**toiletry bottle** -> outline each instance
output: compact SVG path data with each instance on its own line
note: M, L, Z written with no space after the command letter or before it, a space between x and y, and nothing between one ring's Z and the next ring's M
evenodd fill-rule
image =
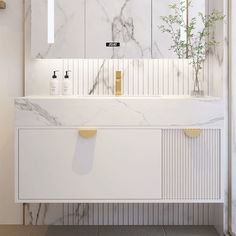
M50 95L55 96L59 95L59 82L58 78L56 74L58 71L54 71L53 74L52 78L50 82Z
M65 75L64 77L62 89L63 95L69 96L67 95L72 95L72 81L69 76L69 72L72 72L68 70L67 70Z

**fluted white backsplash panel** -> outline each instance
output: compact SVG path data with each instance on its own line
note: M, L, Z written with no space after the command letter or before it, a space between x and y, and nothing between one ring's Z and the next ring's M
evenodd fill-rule
M218 200L220 197L221 185L220 176L221 150L220 146L221 132L217 129L204 129L200 137L194 139L186 137L183 131L179 129L167 129L162 131L163 149L163 185L163 196L165 199L176 200L180 199L193 200Z
M192 204L125 204L111 203L109 204L27 204L25 208L25 224L42 225L42 224L51 225L214 225L218 204L210 204L204 203Z
M27 95L49 95L49 85L50 79L54 70L60 70L58 74L61 82L66 70L71 70L71 76L73 84L73 95L86 96L92 95L95 96L114 96L115 78L115 71L119 70L122 71L122 94L125 96L186 96L190 95L193 88L194 74L192 66L187 59L117 59L64 59L62 60L36 60L32 63L31 72L31 79L27 82L26 89ZM203 69L201 76L201 84L204 89L206 95L211 95L209 92L209 80L204 71L208 71Z
M77 95L101 95L110 96L114 95L115 75L115 71L119 70L122 71L122 94L125 96L140 96L185 95L189 95L193 87L193 78L194 76L192 68L188 60L178 60L174 59L158 60L136 60L132 59L112 60L107 60L100 59L96 60L76 60L72 67L75 74L78 70L78 75L74 74L74 77L77 82Z

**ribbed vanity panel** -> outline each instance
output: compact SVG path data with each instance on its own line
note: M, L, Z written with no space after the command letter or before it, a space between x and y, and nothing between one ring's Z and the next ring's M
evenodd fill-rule
M121 204L115 203L105 204L101 203L97 204L84 204L26 204L25 219L27 224L39 225L43 224L50 225L213 225L219 204L198 203L198 204L189 203L183 204L138 204L134 203L126 204Z
M187 138L182 129L165 129L162 134L163 146L162 150L163 180L163 198L169 200L220 200L221 183L220 179L221 147L220 141L221 133L219 129L204 129L198 138Z

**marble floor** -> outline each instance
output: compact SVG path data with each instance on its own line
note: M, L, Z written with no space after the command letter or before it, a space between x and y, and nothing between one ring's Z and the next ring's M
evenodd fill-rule
M214 227L202 226L198 227L190 226L182 226L174 227L176 226L160 227L129 227L125 226L119 227L99 227L93 226L89 227L65 226L26 226L28 227L20 226L0 226L0 236L216 236L218 235Z

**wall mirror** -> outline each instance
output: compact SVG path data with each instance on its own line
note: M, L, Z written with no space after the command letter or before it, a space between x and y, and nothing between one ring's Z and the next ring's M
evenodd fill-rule
M112 58L116 59L123 58L178 58L176 54L170 50L171 42L171 37L160 30L158 26L162 24L161 16L171 15L172 13L168 5L182 0L95 0L31 0L32 17L31 22L31 52L32 58ZM190 18L197 16L198 12L205 13L205 0L192 0L193 7L184 13L187 22ZM181 37L186 38L184 31L183 29ZM189 0L185 0L187 5Z

